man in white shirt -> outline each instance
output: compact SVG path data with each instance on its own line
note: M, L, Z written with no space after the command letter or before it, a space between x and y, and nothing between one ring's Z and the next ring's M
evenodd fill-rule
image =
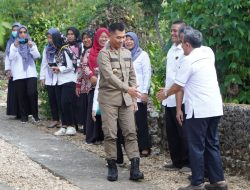
M183 132L183 128L181 127L182 123L178 123L176 118L176 114L183 116L184 105L182 103L183 91L181 91L176 95L174 94L168 97L167 99L163 100L162 105L165 106L166 124L166 129L168 146L172 163L164 165L164 168L168 170L178 170L181 168L189 165L188 156L188 152L186 140L185 136ZM181 58L184 56L182 47L179 39L178 32L180 28L186 25L183 21L176 21L172 23L171 30L171 39L173 43L172 47L169 50L167 56L166 75L165 88L168 89L174 84L175 77L180 63ZM177 98L182 99L176 102L176 97Z
M190 185L179 189L180 190L227 190L227 185L224 178L219 147L218 123L223 113L222 101L214 63L215 62L214 53L209 47L201 46L202 40L202 34L198 31L190 27L185 27L180 30L179 34L185 56L181 62L174 83L170 89L164 89L157 94L158 99L162 100L173 94L175 94L183 88L185 95L185 109L186 119L184 129L187 138L189 153L189 159L192 172L192 180ZM210 184L204 185L204 172L205 168L209 178Z

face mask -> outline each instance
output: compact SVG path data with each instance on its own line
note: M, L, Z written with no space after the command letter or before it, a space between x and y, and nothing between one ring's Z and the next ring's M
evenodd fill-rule
M20 44L24 44L28 42L28 39L20 38L18 39L20 40L18 40Z
M17 31L12 31L12 35L15 39L17 35Z

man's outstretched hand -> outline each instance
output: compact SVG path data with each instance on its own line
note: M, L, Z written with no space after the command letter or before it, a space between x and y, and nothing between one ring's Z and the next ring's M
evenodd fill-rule
M141 93L136 89L138 88L133 87L129 87L127 93L133 98L141 98Z

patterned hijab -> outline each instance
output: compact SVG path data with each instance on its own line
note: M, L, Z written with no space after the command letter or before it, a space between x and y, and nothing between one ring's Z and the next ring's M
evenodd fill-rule
M139 46L139 39L137 35L133 32L129 32L125 34L127 35L125 36L128 36L132 38L134 42L134 47L131 51L130 49L132 56L132 61L135 61L139 56L142 52L143 51Z
M93 44L95 32L91 29L88 29L84 30L81 36L83 40L83 36L86 35L91 38L92 43L91 47L85 47L84 45L84 50L82 54L84 56L87 50L91 48Z
M53 32L52 37L53 44L56 48L56 53L55 55L56 63L59 65L67 66L67 64L65 60L64 59L64 49L69 47L64 45L66 45L66 40L62 34L58 31L54 33ZM66 47L64 48L63 48L64 46Z
M24 43L26 44L19 44L18 49L18 51L22 58L23 64L24 71L25 70L27 70L28 66L34 62L32 55L30 52L30 48L28 44L29 43ZM25 29L27 33L26 38L27 40L31 40L29 34L28 36L28 31L26 26L21 25L18 29L17 32L17 37L18 39L22 39L19 34L20 30L24 28Z

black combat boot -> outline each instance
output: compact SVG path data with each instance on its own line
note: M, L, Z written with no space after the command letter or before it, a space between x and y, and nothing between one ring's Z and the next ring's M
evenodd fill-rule
M110 159L112 160L107 160L108 166L108 174L107 179L110 181L117 181L118 177L118 172L116 164L116 160L114 160Z
M133 158L129 161L131 161L130 178L130 180L132 180L136 181L142 179L144 179L144 176L142 172L141 173L139 169L140 159L138 158Z

